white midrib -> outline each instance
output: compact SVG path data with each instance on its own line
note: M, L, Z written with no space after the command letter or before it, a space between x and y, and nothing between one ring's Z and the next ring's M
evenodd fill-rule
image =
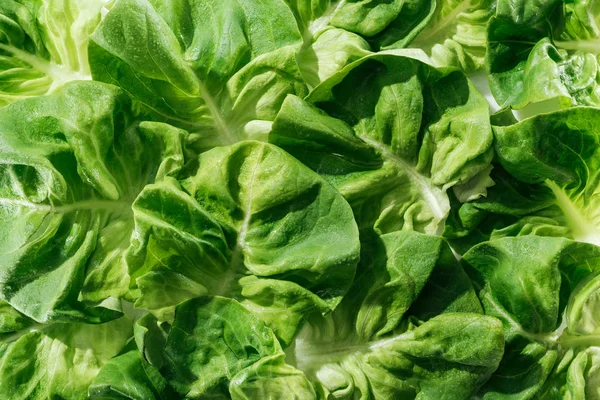
M315 370L326 364L334 362L339 362L355 354L360 353L364 354L391 345L396 342L404 340L410 340L413 336L413 332L406 332L401 334L388 338L360 343L342 343L336 342L312 343L303 339L297 339L295 349L295 355L298 368L302 370Z
M558 339L557 343L564 347L577 347L581 346L594 347L600 347L600 335L587 335L573 336L567 335Z
M53 213L65 213L82 210L94 210L119 211L130 208L131 204L125 201L99 200L86 200L64 205L56 206L48 204L40 204L31 202L24 200L0 198L0 206L15 206L24 207L44 212Z
M578 241L599 245L600 245L600 229L589 222L589 220L582 215L580 211L561 188L553 181L547 179L545 183L552 191L556 199L557 204L567 219L568 224L572 231L574 239Z
M215 293L217 295L231 296L231 285L238 277L240 273L240 267L243 266L243 251L246 244L246 237L252 215L252 198L257 169L259 168L264 150L264 146L261 146L261 150L257 157L256 162L252 170L251 177L246 195L247 197L244 209L244 215L237 238L236 244L233 250L228 268L221 281L221 283Z
M569 335L566 330L566 315L562 316L563 323L553 332L546 334L536 334L527 331L505 311L503 307L499 305L486 290L483 296L495 309L495 314L503 319L512 327L513 331L517 332L522 336L531 341L539 342L554 346L559 345L564 348L584 346L591 346L600 347L600 335L596 334L586 335Z
M390 151L386 146L370 138L362 137L364 141L379 151L385 157L392 161L404 172L408 175L412 182L417 184L423 197L429 206L435 218L439 220L442 225L448 213L449 205L449 201L445 192L441 189L436 187L425 177L416 170L415 167ZM439 200L441 198L445 199L444 204L441 204Z
M198 79L199 88L201 97L204 101L208 110L213 118L216 127L218 131L226 141L226 144L236 144L239 140L235 134L231 129L224 119L220 109L217 104L216 100L212 97L209 91L204 82Z
M422 31L415 39L413 43L426 43L431 39L436 37L442 33L450 26L457 23L457 16L466 11L470 8L471 4L471 0L464 0L458 4L454 10L438 22L439 23L434 25L433 24L434 28L427 30Z
M564 41L554 41L555 46L562 49L569 50L579 50L584 52L596 54L600 54L600 39L595 39L582 40Z
M600 346L600 335L569 335L566 330L567 326L566 324L567 320L565 315L562 316L562 324L553 332L546 334L539 334L528 332L516 321L506 311L502 306L498 304L488 291L482 291L480 287L474 283L480 294L483 293L483 297L488 303L494 307L494 311L495 316L500 317L511 326L512 330L531 341L540 342L552 345L559 345L563 347L576 347L581 345Z
M338 10L339 10L346 4L346 0L341 0L336 3L338 4L333 4L324 12L322 16L316 19L309 24L307 31L303 34L305 43L312 41L312 38L316 36L323 30L328 26L332 18Z
M516 321L512 317L502 306L497 303L488 291L482 291L480 287L474 283L480 294L483 293L483 297L488 303L494 307L494 312L495 316L500 317L511 326L512 330L519 333L522 336L532 341L535 341L547 343L555 343L560 335L560 333L545 335L534 334L527 331Z
M32 325L30 325L25 329L12 333L8 334L7 333L5 337L0 335L0 342L8 343L9 342L13 342L25 335L32 332L41 331L46 328L55 324L53 323L37 323L37 322ZM0 364L0 371L2 368L2 364Z
M69 69L64 66L35 56L21 50L13 46L2 44L0 42L0 49L12 53L14 57L23 61L29 64L34 68L42 72L51 78L53 82L48 92L50 92L68 82L76 80L90 80L92 79L90 75L80 71L74 71Z

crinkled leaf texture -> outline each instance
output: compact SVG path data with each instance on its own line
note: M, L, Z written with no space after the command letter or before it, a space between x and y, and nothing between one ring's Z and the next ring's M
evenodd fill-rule
M87 46L89 37L101 20L102 8L108 2L104 0L88 0L84 1L70 0L3 0L0 4L0 107L20 99L52 93L69 81L91 79L87 56Z
M111 396L136 400L145 400L149 398L170 400L179 398L194 399L217 398L221 399L248 400L268 398L303 400L316 399L314 389L303 373L285 362L285 354L272 330L257 316L233 299L216 296L209 296L189 300L176 306L174 323L166 328L149 314L136 323L136 347L132 346L105 366L90 389L91 398L105 398Z
M308 399L315 398L313 389L303 373L292 367L285 364L285 356L275 335L262 321L234 300L220 297L212 297L191 300L177 307L175 320L167 339L164 351L165 362L162 368L163 373L180 394L192 399L230 394L233 399L257 398L259 394L286 399Z
M121 0L116 2L92 36L89 49L91 70L94 79L120 86L143 106L153 118L187 129L195 139L197 148L204 150L219 145L234 143L262 132L261 122L272 120L285 96L290 93L304 96L307 90L295 59L302 42L293 14L281 0L264 0L258 1L224 0Z
M247 141L230 146L216 148L200 155L198 171L193 175L180 181L165 179L144 189L133 205L136 229L128 257L132 288L138 295L136 306L160 313L187 299L207 294L232 297L267 322L284 343L292 339L304 317L311 312L325 313L335 308L351 284L359 257L358 231L350 206L338 192L321 177L280 149L270 144Z
M417 47L426 51L436 66L455 66L466 72L473 72L482 68L484 64L484 60L487 47L487 22L495 14L496 0L443 0L437 2L435 13L425 27L410 44L410 47Z
M149 314L137 321L135 336L137 347L132 346L105 366L90 389L93 399L116 394L135 400L151 396L158 399L185 398L279 399L360 398L383 399L409 397L468 399L485 381L496 368L502 356L503 342L502 326L499 320L481 314L481 305L466 275L442 238L411 232L396 232L381 236L376 259L361 262L361 270L350 291L339 306L328 317L313 313L307 325L285 354L274 332L257 314L234 299L218 296L202 296L176 305L172 324L162 323Z
M394 0L384 2L376 0L353 1L341 0L284 0L293 12L304 41L299 57L299 65L306 82L312 87L334 74L350 63L374 51L386 49L406 47L430 20L436 7L436 1Z
M598 55L598 49L600 37L600 7L595 0L544 0L535 2L524 0L498 0L497 13L490 21L488 31L489 50L486 56L491 91L501 107L510 106L514 108L522 108L531 103L546 102L562 108L574 105L600 105L600 69Z
M412 49L369 55L351 64L316 87L305 100L288 95L272 127L269 141L283 148L331 182L346 198L353 207L358 225L366 236L372 230L379 234L400 230L413 230L432 234L440 233L451 206L445 190L455 185L466 182L489 168L492 155L492 137L487 103L462 73L451 69L438 70L426 63L424 53Z
M330 316L312 318L296 339L295 345L288 350L288 358L312 380L321 398L352 398L375 399L408 398L438 398L469 399L498 366L503 351L503 336L500 322L494 318L481 315L482 309L469 280L442 238L411 232L395 232L381 236L376 258L369 261L362 260L357 277L347 296Z
M124 317L102 324L60 323L45 325L36 324L3 302L0 302L0 392L5 400L44 400L53 398L68 399L87 399L88 388L102 367L121 351L132 334L132 320Z
M504 238L477 245L464 255L467 270L473 281L487 315L495 316L503 322L506 339L505 353L499 368L478 394L483 399L517 399L550 398L595 399L599 394L598 355L600 351L600 320L599 316L600 282L600 248L590 244L575 242L562 238L524 236L513 238Z
M292 10L305 39L316 37L325 30L333 28L347 31L365 39L377 50L394 47L398 48L408 43L425 25L431 17L436 4L432 1L393 0L383 2L376 0L349 1L345 0L284 0Z
M487 44L486 26L488 21L495 11L495 1L473 0L416 1L412 0L374 1L286 0L296 18L305 42L299 56L299 64L307 84L313 87L369 52L410 47L421 48L427 52L436 66L453 66L469 72L482 68Z
M494 127L496 156L499 164L491 174L496 185L487 190L487 197L466 203L456 209L447 226L446 235L455 238L462 238L463 244L502 237L533 234L548 236L566 237L600 245L600 110L592 107L575 107L570 109L532 117L516 124Z
M174 389L161 374L159 369L163 364L163 351L170 326L165 323L159 323L151 314L147 314L137 320L134 326L134 334L135 340L131 341L121 353L106 363L98 373L89 389L89 399L97 399L116 398L120 399L143 400L151 399L162 400L172 400L180 398Z
M130 102L118 88L100 83L82 82L69 84L55 94L16 102L0 110L0 283L0 296L16 309L39 322L83 320L95 323L120 316L117 298L127 297L128 279L124 257L133 228L132 201L146 184L176 171L183 165L184 132L162 124L152 123L139 124L131 118Z

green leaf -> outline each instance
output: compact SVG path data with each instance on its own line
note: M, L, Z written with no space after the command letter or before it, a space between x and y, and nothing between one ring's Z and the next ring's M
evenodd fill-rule
M559 207L565 219L565 225L569 228L574 239L592 243L600 244L600 205L597 201L600 197L600 171L598 167L600 160L600 135L598 129L600 118L600 110L593 108L572 108L572 109L539 116L525 120L516 125L494 128L496 139L496 149L499 161L506 170L519 181L531 185L545 185L553 195L553 204Z
M190 399L207 398L227 398L229 393L233 399L245 399L248 395L263 393L266 389L269 397L277 393L284 393L283 398L311 399L315 398L313 389L301 372L284 363L284 354L277 339L271 330L258 318L247 310L235 300L219 297L206 297L187 301L176 308L175 319L167 340L165 350L165 364L162 370L164 375L182 396ZM294 388L292 394L284 391L290 387Z
M500 165L495 164L489 178L494 181L494 185L486 189L485 195L474 200L462 203L453 195L451 214L447 220L444 232L444 236L450 240L453 248L462 254L479 242L486 241L508 236L535 235L561 237L573 237L563 213L556 203L556 199L549 188L542 184L527 184L516 179L511 175Z
M299 65L305 80L312 87L338 72L347 65L370 53L371 50L377 51L387 49L406 47L430 20L436 6L436 1L402 0L381 1L377 0L284 0L293 12L304 41L299 57Z
M371 258L363 257L357 276L349 293L331 317L335 325L316 323L326 329L334 329L321 335L330 336L342 342L350 340L368 340L381 337L393 332L408 314L416 316L420 319L427 319L444 312L481 312L481 308L470 283L443 239L437 236L430 236L417 233L400 231L382 235L378 244L371 252ZM431 296L435 292L435 299Z
M72 83L55 94L14 103L0 110L0 212L0 296L13 307L38 322L84 320L96 323L121 316L116 298L127 297L129 280L124 258L133 228L132 202L143 187L154 179L178 171L184 164L183 145L185 133L169 126L153 123L140 124L132 118L129 100L116 88L102 83Z
M314 37L310 45L305 44L298 55L298 62L304 78L309 86L314 87L336 73L344 67L370 53L370 47L367 41L360 36L342 29L334 28L330 28L319 33L318 36Z
M117 356L104 365L99 372L89 390L89 399L101 399L112 398L138 400L154 399L161 400L169 400L178 398L175 391L161 374L159 370L163 363L163 350L166 343L166 337L168 333L164 331L155 318L148 314L138 320L134 326L134 333L135 341L131 341L127 347Z
M600 81L598 53L598 43L600 32L597 27L599 22L598 6L595 1L581 0L570 1L546 0L534 2L518 0L499 0L497 7L497 13L490 21L488 31L489 50L486 59L491 90L498 103L502 107L522 108L531 103L554 101L562 108L574 105L600 105Z
M488 168L492 155L490 147L492 139L487 102L461 73L448 70L438 70L423 62L425 55L412 49L368 56L350 65L315 88L305 101L293 96L287 98L272 127L269 139L321 174L343 194L352 206L359 226L366 235L373 229L379 234L399 230L411 230L439 234L450 209L447 189L457 184L464 183Z
M134 346L129 350L113 358L101 368L89 389L89 399L121 399L142 400L153 399L168 400L176 398L173 392L162 391L164 379L157 371L147 371L153 367L143 362L139 350Z
M357 276L348 294L330 316L311 318L288 351L288 358L306 373L324 395L334 398L359 396L378 399L414 397L438 398L442 393L451 398L469 398L492 372L501 358L503 342L500 323L492 318L477 315L482 309L469 280L442 238L411 232L395 232L383 235L371 259L362 259ZM460 346L464 346L462 356L458 355ZM421 326L414 330L413 321ZM471 337L476 332L483 337ZM418 320L430 320L423 323Z
M598 397L599 393L598 379L600 378L597 367L599 360L598 347L593 347L583 351L575 356L571 354L566 358L562 362L549 379L544 388L541 395L549 398L553 397L594 399Z
M34 324L34 322L21 313L16 310L7 303L1 300L0 301L0 340L3 340L3 337L8 337L9 334L13 334L25 329Z
M250 367L243 370L233 377L229 386L229 391L233 400L248 400L270 398L297 400L310 399L317 399L314 389L303 373L297 369L289 365L285 364L285 355L282 353L266 357L257 362Z
M496 0L443 0L437 2L435 12L426 26L415 38L410 45L425 50L430 56L435 66L455 66L467 72L471 72L482 68L487 47L487 23L494 14L496 5Z
M383 399L392 398L438 398L469 399L497 367L503 353L503 336L500 322L494 318L478 314L460 313L448 313L435 317L413 329L377 340L355 344L341 342L321 343L305 339L295 350L299 368L305 371L323 394L336 398L361 395L367 398Z
M133 206L136 230L128 258L133 289L139 294L135 306L152 310L165 318L170 308L189 298L210 294L235 298L265 321L285 343L292 338L307 313L324 313L334 309L351 285L359 255L358 231L350 207L339 193L316 174L277 147L267 144L248 141L233 146L216 148L200 155L198 172L184 180L166 179L159 183L146 186Z
M107 2L103 0L77 1L73 0L27 0L23 1L5 0L0 5L0 107L20 99L52 93L70 81L91 79L87 56L88 38L100 21L102 8Z
M576 394L587 393L593 398L598 383L595 369L582 369L581 364L594 354L599 345L600 322L597 311L600 282L600 248L593 245L575 242L562 238L524 236L515 238L505 238L479 244L466 253L463 258L467 264L467 270L473 281L486 313L502 320L507 341L505 355L498 369L479 394L483 399L492 398L531 399L547 396L551 394L570 392Z
M435 1L392 0L383 2L376 0L284 0L293 12L300 29L308 44L312 38L318 37L321 32L332 27L342 29L359 35L370 42L375 50L387 48L397 48L404 47L428 22L436 6Z
M254 131L253 126L264 120L272 120L286 94L291 93L303 96L307 92L295 59L302 40L292 14L281 0L248 2L235 0L220 1L180 0L120 0L115 4L92 36L89 49L92 74L95 79L120 86L132 97L142 104L152 117L186 129L194 135L197 149L207 149L218 145L231 144L249 137Z
M600 155L598 148L600 141L596 124L600 117L599 109L575 107L568 110L535 116L521 122L493 128L496 138L495 148L499 165L495 165L490 175L496 184L486 190L486 196L463 204L456 203L451 216L447 221L444 236L453 239L452 243L459 252L464 252L479 241L485 241L507 236L536 235L572 238L581 242L600 243L600 221L598 211L599 176L598 162Z
M122 318L98 325L74 324L55 324L38 327L34 330L29 330L12 342L0 342L0 391L6 400L41 400L56 398L75 400L86 398L89 386L100 369L125 346L127 340L131 335L131 319Z

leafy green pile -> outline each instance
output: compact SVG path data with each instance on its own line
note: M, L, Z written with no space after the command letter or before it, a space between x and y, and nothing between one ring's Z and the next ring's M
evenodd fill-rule
M180 399L432 399L600 399L600 0L0 0L0 398L4 400L87 399L175 400Z

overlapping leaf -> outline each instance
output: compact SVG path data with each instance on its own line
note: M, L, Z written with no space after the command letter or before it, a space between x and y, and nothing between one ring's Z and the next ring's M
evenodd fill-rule
M91 83L72 83L54 95L17 102L2 109L0 119L0 296L18 310L39 322L58 320L83 320L97 322L119 316L117 297L127 297L128 276L123 256L128 247L133 227L131 204L141 189L156 178L174 172L183 165L183 132L160 124L146 123L140 125L131 118L130 103L116 87Z
M565 1L559 0L529 1L499 0L496 15L490 20L488 32L489 49L486 59L492 93L501 107L508 106L519 109L530 103L546 102L560 108L576 105L600 105L600 80L598 54L598 41L600 37L598 2L586 0Z
M231 144L253 135L263 120L272 120L287 93L305 95L307 90L297 65L295 57L301 43L301 37L291 12L281 0L250 2L235 0L222 1L120 0L113 6L91 38L89 53L92 73L94 79L118 85L141 104L152 117L186 129L195 135L197 148L207 149L216 145Z
M600 279L600 248L593 245L573 242L563 238L526 236L515 238L505 238L480 244L463 256L469 266L467 270L473 280L486 313L502 320L507 343L503 359L498 369L479 394L480 398L517 399L565 397L572 398L595 398L598 394L598 375L596 363L599 346L598 291Z
M484 99L461 73L450 70L439 71L422 61L424 55L419 52L405 50L368 56L348 66L313 90L305 101L291 95L287 98L273 125L269 140L285 149L334 184L352 205L360 228L366 232L373 229L379 234L403 229L438 234L451 206L445 190L457 184L465 183L489 167L492 137L487 104Z
M415 397L468 399L485 381L496 368L502 355L503 339L499 320L481 315L481 307L470 282L442 238L409 232L396 232L382 236L376 259L361 262L359 273L349 293L331 316L312 319L295 341L295 345L289 351L296 364L314 383L321 398L411 398ZM469 351L462 352L463 345L469 347Z
M532 234L573 238L577 240L596 244L600 243L599 203L600 155L599 151L600 139L598 124L600 120L600 109L588 107L577 107L572 109L537 116L512 125L493 127L496 138L495 148L499 164L491 174L496 186L489 189L487 197L458 206L447 227L446 235L456 238L462 237L467 244L498 237Z
M490 18L494 15L496 7L496 0L446 0L437 2L435 13L425 27L409 45L427 51L436 66L456 66L467 72L472 72L481 69L484 64L484 59L487 48L487 24Z
M2 301L0 307L0 392L5 400L43 400L51 398L77 399L86 398L89 385L102 367L121 351L132 332L132 320L124 317L99 325L75 323L60 323L45 325L35 324Z
M311 313L324 313L334 309L351 285L359 255L358 231L350 207L339 193L323 179L283 151L272 145L250 141L231 146L217 148L200 155L198 172L184 180L166 179L143 190L133 207L136 224L136 233L128 258L133 290L138 293L137 306L159 312L190 298L210 294L236 298L246 307L267 322L284 342L291 340L305 316Z
M42 0L38 1L6 0L0 4L0 107L17 100L54 92L69 81L91 79L87 56L88 38L100 21L103 8L108 1L102 0L76 1L72 0Z

